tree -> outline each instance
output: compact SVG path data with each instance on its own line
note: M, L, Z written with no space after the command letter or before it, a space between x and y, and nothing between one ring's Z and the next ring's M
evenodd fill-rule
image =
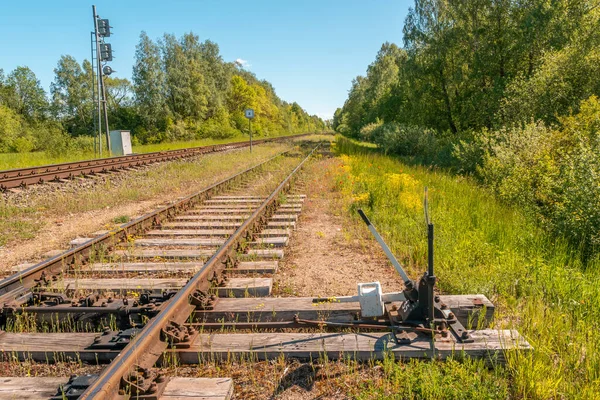
M196 120L205 118L207 113L208 97L208 90L204 82L198 36L188 33L178 42L174 35L165 34L161 43L161 49L163 68L165 74L167 106L172 114L179 119L191 118Z
M35 119L45 119L48 107L48 103L45 92L41 86L40 82L32 71L27 67L19 66L8 75L5 82L5 99L7 106L11 108L21 115L31 121Z
M135 103L144 126L148 129L156 130L164 127L164 119L166 115L166 111L165 98L166 94L165 83L165 76L161 64L161 56L159 46L150 39L144 31L140 36L140 41L136 47L135 62L133 69L133 91L135 95Z
M92 88L92 67L89 61L85 60L82 68L72 56L67 55L61 57L55 70L55 77L54 81L51 85L52 103L54 114L58 119L62 121L68 132L73 135L92 134L93 117Z

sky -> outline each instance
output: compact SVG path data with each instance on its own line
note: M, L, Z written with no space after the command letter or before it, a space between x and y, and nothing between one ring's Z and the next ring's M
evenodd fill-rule
M343 105L353 78L366 73L366 68L375 58L377 52L385 41L402 44L402 27L412 0L274 0L270 1L208 0L96 0L92 3L76 0L0 0L0 68L7 74L18 66L27 66L33 70L47 92L54 77L54 69L61 55L72 55L80 62L90 58L90 33L93 29L92 4L96 4L98 16L108 18L112 27L112 36L106 41L112 44L114 59L109 65L117 72L112 76L130 78L140 32L145 30L152 39L159 39L165 32L179 36L192 30L201 40L210 39L219 45L223 58L227 61L241 60L249 71L272 83L279 97L289 102L295 101L310 113L329 120L337 108Z

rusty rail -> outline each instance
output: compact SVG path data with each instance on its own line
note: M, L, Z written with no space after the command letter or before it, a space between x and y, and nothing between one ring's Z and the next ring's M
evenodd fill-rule
M52 181L105 172L114 171L121 169L142 166L158 162L175 160L205 154L230 150L250 146L248 141L188 148L158 152L145 153L132 155L64 163L0 171L0 190L4 190ZM253 144L260 144L274 142L303 137L310 134L303 134L255 140Z
M274 211L279 201L279 194L288 190L295 175L312 155L319 146L318 144L309 154L282 182L271 194L237 230L228 239L190 280L169 302L160 314L150 320L128 346L123 349L120 353L78 399L114 399L123 396L122 382L126 382L129 375L134 374L136 369L150 369L168 348L169 344L164 335L169 326L181 326L190 316L196 308L191 304L190 299L197 290L208 290L211 276L218 275L234 255L242 240L260 228Z
M118 228L90 240L74 248L39 263L0 281L0 305L24 295L37 284L36 280L49 278L77 262L83 261L93 252L102 248L108 248L126 239L128 235L137 235L159 224L163 221L172 217L177 213L190 208L195 204L201 201L234 183L244 176L257 170L261 167L287 152L277 154L265 161L210 186L203 190L182 199L171 205L166 206L132 221Z

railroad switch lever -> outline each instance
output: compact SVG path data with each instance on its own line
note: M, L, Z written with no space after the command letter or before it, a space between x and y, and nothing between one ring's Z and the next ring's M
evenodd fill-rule
M402 293L403 299L397 303L386 301L386 295L377 295L381 304L377 307L383 311L382 316L386 314L392 326L396 328L395 340L400 344L406 344L412 342L406 331L414 331L416 327L421 332L430 332L434 334L440 334L442 338L446 338L448 329L452 330L459 342L468 342L473 341L466 330L454 315L435 293L435 285L437 280L434 271L433 259L434 227L429 219L426 188L424 204L428 239L428 268L417 283L410 279L383 239L362 210L357 211L379 244L390 261L404 281L405 287ZM359 298L362 312L365 299L361 300L361 286L370 284L359 284ZM368 316L378 316L372 314Z

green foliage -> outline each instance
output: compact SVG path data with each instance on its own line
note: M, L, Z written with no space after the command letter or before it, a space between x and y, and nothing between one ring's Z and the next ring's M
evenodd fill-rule
M337 209L350 211L349 217L366 237L371 237L354 210L359 202L413 279L420 275L427 265L427 243L423 215L423 187L429 187L430 214L436 226L436 274L441 292L452 294L483 293L497 305L494 329L518 329L535 349L528 354L507 354L508 362L504 367L489 359L494 371L481 370L470 362L452 362L447 367L435 362L389 365L383 382L368 384L364 392L377 394L381 398L394 397L395 393L401 393L400 398L478 398L591 399L600 397L600 332L597 328L600 316L599 259L589 260L587 271L581 268L582 253L573 250L563 240L550 237L523 214L520 207L506 205L470 179L419 166L411 167L391 157L387 157L343 139L336 142L336 149L343 157L334 172L342 203ZM546 137L541 126L531 126L527 135L534 137ZM402 386L393 391L396 379L411 383L411 389ZM408 376L417 376L432 386L419 385L419 379L411 380ZM463 389L457 384L465 381Z
M427 127L440 132L450 131L457 136L460 132L499 128L503 124L511 125L541 119L546 123L556 122L558 116L567 114L570 109L577 110L580 101L592 95L600 95L600 84L596 78L600 73L600 32L597 28L600 22L600 8L597 0L583 2L534 0L523 2L484 0L461 2L430 0L415 0L404 24L404 49L385 42L365 76L354 79L345 105L334 117L334 130L356 137L363 126L378 120Z
M404 23L404 49L385 43L368 69L366 77L356 77L344 106L335 112L333 124L335 129L344 135L377 143L385 152L411 157L415 161L454 168L458 172L473 174L505 201L519 205L551 232L567 238L587 260L600 250L598 205L599 155L597 121L600 68L600 4L597 0L586 2L532 0L524 2L482 0L467 2L452 2L433 0L416 0Z

